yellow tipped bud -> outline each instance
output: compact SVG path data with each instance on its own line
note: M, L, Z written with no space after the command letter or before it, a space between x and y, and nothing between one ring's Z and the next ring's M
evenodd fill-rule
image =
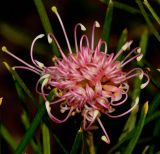
M109 142L107 138L105 138L107 137L103 135L101 138L101 140L107 143Z
M51 44L52 43L52 39L49 34L47 38L48 38L48 43Z
M56 6L52 6L51 10L55 13L57 13L57 9Z
M47 74L43 75L43 78L49 78L50 76L50 74Z
M149 67L145 68L149 71L151 71L151 69ZM160 69L159 68L159 70L160 70Z
M7 52L7 50L6 46L3 46L2 49L3 52Z
M51 111L51 109L49 101L44 102L46 103L46 109L49 111Z
M73 111L71 115L74 116L75 116L76 113L74 112Z
M44 64L36 60L35 61L40 68L43 69L44 68Z
M122 50L124 51L128 49L132 43L134 41L129 41L123 45L121 49Z
M48 78L45 78L42 84L43 85L47 85L48 81Z
M60 112L63 113L66 111L64 109L60 109Z
M93 120L94 119L98 116L99 112L100 111L96 110L94 112Z
M41 34L36 37L38 38L42 38L46 35L43 34Z
M49 80L50 75L49 74L46 74L40 78L43 79L44 79L42 83L42 87L46 86Z
M96 27L100 27L100 25L98 21L95 22L96 26Z
M142 72L139 76L139 79L142 80L143 78L143 74Z
M137 48L137 53L141 53L141 48L139 48L138 50Z
M141 89L144 89L148 84L148 82L141 84Z
M137 61L140 61L142 59L143 55L142 53L141 55L137 57Z
M1 96L0 101L0 105L2 105L3 96L2 98Z
M139 97L137 96L135 100L135 104L138 104L139 102Z
M56 62L57 58L58 60L57 56L53 56L52 59L53 62Z
M84 25L80 24L81 29L82 31L86 31L86 29Z
M156 70L160 72L160 69L158 69Z
M10 67L7 62L3 62L3 63L8 70L10 71Z
M146 115L148 111L148 100L144 105L144 111Z
M82 131L83 133L83 129L80 127L81 128L77 131L81 133Z

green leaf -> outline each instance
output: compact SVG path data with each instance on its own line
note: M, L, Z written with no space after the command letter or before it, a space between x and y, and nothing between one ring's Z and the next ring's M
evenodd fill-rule
M136 0L137 3L143 16L145 17L143 18L147 21L146 22L150 28L153 34L154 34L158 41L160 41L160 36L158 32L153 25L148 16L146 11L145 10L141 1L142 0Z
M127 40L128 34L128 33L127 29L125 28L122 32L122 33L118 41L117 50L118 52Z
M103 28L102 37L109 45L109 40L111 28L111 25L113 13L113 4L112 0L110 0L107 8L105 19Z
M159 104L160 106L160 94L158 94L160 93L156 94L153 100L151 101L149 111L149 115L152 115L156 109L158 109Z
M82 142L82 136L83 134L81 129L80 127L80 131L79 129L77 133L73 144L72 147L70 154L77 154L80 149L80 146Z
M3 62L6 67L10 73L11 73L14 80L14 81L18 82L18 83L24 91L31 99L36 107L38 107L38 105L37 101L31 92L20 77L16 72L16 71L11 68L7 62Z
M87 134L86 138L87 136L87 142L89 150L89 153L92 154L96 154L94 143L93 138L93 133L88 131Z
M26 133L19 144L15 152L15 154L21 154L23 153L26 146L29 142L33 136L42 119L43 115L45 114L46 110L45 104L42 104L39 108L37 113L30 126Z
M120 147L121 147L121 146L124 142L128 142L130 138L131 140L132 136L133 138L134 130L133 130L126 135L128 136L125 136L116 144L105 154L112 154L114 151Z
M24 111L22 115L21 116L22 122L24 125L26 131L28 129L30 125L30 121L28 117L28 114ZM33 139L31 141L31 145L33 149L36 154L41 154L41 145L37 143L37 145Z
M26 103L26 100L24 92L26 92L30 97L33 100L37 102L34 98L34 97L30 91L26 86L22 80L14 70L5 62L6 63L4 63L7 68L11 73L13 77L15 86L18 94L18 96L20 100L25 111L23 113L22 117L22 121L26 129L28 128L30 124L28 116L28 109L25 103ZM38 144L37 146L33 140L31 140L31 144L33 148L36 153L40 153L40 148L39 150Z
M50 135L48 127L43 123L42 125L42 129L43 141L43 154L50 154L51 153L50 150Z
M148 102L146 102L143 107L141 113L140 118L138 122L136 129L135 127L136 131L134 133L132 138L124 152L124 154L132 154L132 153L134 149L141 134L144 124L145 120L148 110Z
M62 150L63 150L64 154L68 154L68 152L63 145L60 140L57 136L53 131L54 129L52 127L48 118L48 116L46 117L45 115L43 118L43 121L48 128L49 128L51 133L50 134L51 136L52 134L54 138L57 143ZM57 94L57 89L55 88L49 93L48 100L50 101L54 100L55 96L56 92ZM40 97L39 100L40 104L45 103L42 101L44 101L42 97Z
M143 58L145 56L147 48L148 42L148 30L146 29L144 29L144 31L141 36L139 46L141 49L141 53L143 54ZM140 61L138 61L138 65L142 67L143 65L144 64Z
M145 125L156 119L158 119L160 116L160 111L156 111L158 112L153 112L151 115L147 116L146 120L145 121Z
M25 129L28 129L30 125L30 121L26 112L24 110L21 116L21 119L24 125Z
M149 68L151 70L153 70L149 73L150 79L152 84L159 89L160 89L160 84L159 80L160 76L160 72L156 69L158 68L156 68L152 65L144 58L141 59L143 60L141 60L145 66Z
M142 154L146 154L149 148L149 145L145 146L144 151L143 149Z
M139 107L136 107L135 110L133 110L128 118L126 123L123 129L123 131L120 136L119 138L119 142L123 139L128 136L128 135L135 127L137 117L137 113L138 109L137 108Z
M138 14L136 13L140 14L140 12L137 8L136 10L135 8L123 3L116 1L114 1L114 7L128 12L134 14ZM106 4L108 4L109 0L100 0Z
M22 139L15 152L17 154L21 154L24 150L26 146L29 142L33 136L37 128L42 120L43 117L46 112L46 108L45 103L42 103L40 107L38 109L37 113L26 133ZM50 99L53 98L53 93L55 97L54 89L53 89L48 96L48 100L52 100Z
M137 130L135 129L134 129L131 131L124 137L116 144L107 152L107 154L111 154L112 153L117 149L122 146L122 144L126 142L127 143L129 139L133 138L134 132ZM159 117L160 112L158 111L156 112L154 112L156 113L150 116L147 116L146 120L145 121L144 125L146 125L150 122L156 118L160 118Z
M138 105L135 109L135 110L132 111L124 127L123 132L120 136L119 141L125 136L133 129L135 128L136 120L137 119ZM141 92L141 88L140 88L142 81L138 78L140 77L136 77L134 81L133 87L133 91L131 95L132 103L131 103L132 105L135 104L136 99L138 99L139 100ZM148 40L148 32L149 31L145 30L144 31L142 34L140 41L140 45L139 45L141 49L141 53L145 56ZM138 65L141 65L141 67L143 63L139 62L138 61Z
M24 150L27 145L33 136L36 130L40 123L43 119L42 119L44 115L46 112L46 110L45 103L42 103L40 107L38 109L37 113L26 133L22 139L20 143L17 148L15 153L17 154L21 154ZM53 134L53 135L55 138L57 142L60 146L64 152L65 153L67 154L68 153L61 143L60 141L54 133ZM49 100L55 99L54 98L56 90L54 89L49 93L48 97L48 101Z
M9 25L5 23L1 23L0 26L0 31L1 35L8 40L13 43L19 46L26 47L24 48L28 49L28 43L32 42L33 38L29 35L32 35L27 31L26 30L19 27L16 27L12 25ZM48 46L45 44L37 42L38 45L35 46L34 51L40 55L46 55L46 53L44 51Z
M154 136L157 136L158 139L159 135L160 125L160 123L159 119L156 123L153 133Z
M41 119L45 113L45 104L44 107L40 107L35 118L36 118L40 121L35 122L37 121L34 119L30 127L26 133L22 140L22 143L20 143L18 149L17 148L18 152L19 152L23 150L30 140L31 139L36 128L39 124L41 120L39 116L41 116ZM10 72L11 73L13 78L25 92L31 99L34 103L37 108L38 108L39 105L38 105L37 101L32 94L23 81L16 72L16 71L11 68L8 64L9 63L3 62L6 67ZM55 134L53 134L57 142L63 150L66 154L67 153L66 149L63 146L60 141ZM54 98L54 94L55 96L56 91L54 88L50 93L48 97L49 100L53 100ZM45 123L47 123L46 121L45 119Z
M155 154L154 151L155 145L152 145L149 150L149 154Z
M43 4L42 0L34 0L35 5L37 9L39 15L43 26L45 31L46 35L48 35L48 33L53 32L50 22L48 17L47 12ZM52 49L53 53L57 56L61 55L60 54L56 45L54 41L52 44Z
M145 5L151 13L152 15L158 23L160 26L160 19L156 13L151 6L147 0L144 0L144 3Z
M28 109L26 103L26 98L23 90L17 81L16 79L14 82L18 96L21 104L23 108L26 112L27 113L28 113Z
M17 144L14 139L5 127L1 124L0 127L0 133L1 135L5 140L11 147L14 151L15 150L17 146Z

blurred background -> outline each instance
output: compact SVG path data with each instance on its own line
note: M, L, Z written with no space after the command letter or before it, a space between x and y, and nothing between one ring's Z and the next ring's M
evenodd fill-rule
M29 52L32 41L36 36L42 33L45 33L41 21L34 3L32 0L28 1L14 0L15 1L3 0L0 3L0 47L4 46L14 54L30 63L30 57ZM44 0L43 2L47 11L54 33L63 49L67 52L67 49L64 37L59 23L54 13L52 13L51 8L54 4L56 6L65 26L71 45L74 47L73 33L75 24L81 22L87 29L86 34L90 36L93 23L96 19L101 24L101 28L96 29L96 37L97 41L101 36L105 17L107 9L107 2L103 2L99 0L69 0L61 1L63 0L46 1ZM123 30L127 28L128 34L128 40L135 40L132 47L136 47L139 45L139 41L143 32L147 29L149 33L149 37L145 59L154 67L160 69L160 43L156 37L153 34L141 13L137 4L134 0L127 1L123 0L112 1L115 2L119 2L122 4L126 4L134 8L136 10L124 10L118 3L113 10L113 17L111 25L111 29L109 47L109 52L116 51L118 40ZM24 127L21 121L22 109L22 104L18 98L12 77L2 62L6 61L11 67L20 64L16 60L4 53L0 51L0 97L3 97L3 101L0 107L0 121L8 130L14 138L18 144L25 132ZM115 144L123 128L127 117L112 120L104 116L102 120L111 140L111 144L107 145L98 141L97 144L101 143L100 153L106 151ZM56 128L55 130L67 149L70 149L74 139L74 137L79 127L73 117L65 123L60 125L52 124ZM46 65L53 65L52 58L54 55L51 50L51 46L47 43L47 39L45 37L36 44L34 52L36 59L38 59ZM29 88L33 93L38 98L34 89L38 76L28 71L18 70L18 73ZM153 96L160 91L151 82L150 86L150 90L144 90L146 95L142 94L143 100L142 104L147 100L152 100ZM12 153L12 151L8 145L2 137L0 137L0 146L2 153L7 154ZM36 108L28 97L26 97L27 106L29 110L29 114L31 119L35 116ZM160 0L151 0L150 3L160 17ZM152 22L157 31L160 33L160 27L154 19ZM33 153L32 149L29 144L26 149L26 153ZM58 146L54 147L52 153L60 153ZM157 78L155 72L151 70L149 74L153 77ZM41 139L39 131L37 129L37 136ZM52 137L52 145L57 145L56 144ZM95 132L95 136L100 132ZM156 80L160 83L160 79Z

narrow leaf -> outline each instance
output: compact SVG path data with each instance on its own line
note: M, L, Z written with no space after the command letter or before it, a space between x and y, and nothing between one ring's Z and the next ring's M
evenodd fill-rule
M148 40L148 30L146 29L145 28L143 33L142 33L139 45L140 49L141 47L141 52L143 55L144 56L145 56L147 48ZM142 68L143 64L141 61L140 61L138 61L138 66L139 64Z
M107 8L105 19L103 28L102 37L109 45L109 40L111 28L112 17L113 13L113 4L112 0L110 0Z
M160 111L156 111L158 112L154 112L146 118L145 123L145 125L156 119L158 119L160 116Z
M50 150L50 135L48 127L43 123L42 126L43 142L43 154L50 154L51 153Z
M0 127L0 133L1 135L5 140L11 147L14 151L15 150L17 146L17 144L11 135L5 127L1 124Z
M153 100L152 102L151 100L149 111L149 115L153 114L153 112L157 109L160 104L160 94L156 94Z
M80 131L79 129L77 133L73 144L72 147L70 154L74 154L78 153L79 149L80 151L80 147L82 140L82 131L80 127Z
M29 142L33 136L37 128L40 123L45 112L46 111L45 104L42 104L39 109L29 128L26 133L22 139L15 152L15 154L19 154L23 153L26 146Z
M129 142L129 144L124 152L124 154L132 154L133 151L136 145L142 131L144 124L145 120L148 110L148 102L146 102L143 107L141 113L140 118L137 125L136 130L134 133L132 140Z
M128 34L128 33L127 29L124 29L122 32L122 33L118 41L117 50L118 52L127 40Z
M31 92L20 77L16 72L16 71L11 68L7 62L3 62L6 67L8 70L12 75L13 79L17 81L18 83L29 97L30 97L36 107L38 107L38 104L35 98L32 94Z
M120 137L119 140L119 141L125 136L133 129L135 128L135 126L137 118L138 106L135 108L136 109L132 111L124 127L123 132ZM136 101L139 101L140 96L141 92L141 88L140 88L142 81L138 78L140 77L136 77L134 81L133 87L133 91L131 95L132 101L131 105L132 103L132 105L135 104ZM145 56L148 40L148 32L149 31L145 30L144 31L142 34L140 41L140 45L139 45L141 49L141 53ZM140 65L144 64L142 63L141 62L141 61L137 63Z
M116 144L105 154L112 154L114 151L120 147L121 147L121 146L124 142L128 142L130 138L131 140L132 136L133 138L134 130L133 130L126 135L128 136L125 136Z
M16 151L17 154L21 153L21 151L23 151L25 147L29 142L33 135L43 116L45 112L45 104L44 107L39 108L39 112L38 110L37 114L30 127L23 138L21 143L19 145ZM22 88L26 93L32 100L38 109L38 105L37 101L32 94L25 84L16 72L16 71L11 68L6 62L3 62L6 67L10 72L11 73L13 78ZM67 154L68 153L61 143L60 141L55 134L53 134L57 142L60 146L64 152L65 153ZM48 99L50 100L54 99L55 91L56 93L55 89L53 89L50 94ZM45 120L44 119L45 123L49 123L47 122L49 121ZM39 120L36 120L37 119Z
M96 154L95 149L93 138L93 136L92 132L87 132L87 142L89 149L89 153L92 154Z
M26 131L29 127L30 125L30 123L27 113L26 114L25 110L21 116L22 122L24 125ZM37 145L33 139L31 141L31 145L35 153L40 154L41 154L41 147L37 142Z
M23 29L19 27L14 27L13 25L9 25L5 23L1 23L0 26L0 31L1 35L8 40L13 43L19 46L23 46L21 47L28 49L28 43L32 42L33 38L29 34L29 32L24 29ZM34 51L41 55L45 55L46 53L44 51L48 46L45 44L37 42L38 44L39 45L35 46Z
M134 14L138 14L136 13L140 14L140 11L137 9L129 5L116 1L114 1L114 7L128 12ZM108 4L109 0L101 0L103 3Z
M146 154L149 148L149 145L147 145L142 152L142 154Z
M160 36L158 32L153 25L148 16L146 11L145 10L141 1L140 0L136 0L137 3L143 16L145 17L143 18L147 21L146 22L150 28L152 32L158 40L159 42L160 40Z
M54 138L57 143L64 153L64 154L68 154L68 152L63 145L60 140L57 136L53 131L55 130L53 129L49 119L48 120L48 116L43 116L43 119L42 119L45 124L50 130L51 134L50 132L51 137L53 135ZM49 93L48 100L53 101L55 97L56 92L57 94L57 89L55 88ZM44 103L43 97L40 96L39 98L39 102L40 104Z
M26 146L29 142L33 136L42 119L46 111L46 108L45 103L42 103L40 107L38 109L37 113L26 133L22 139L20 143L17 148L15 153L17 154L21 154L24 150ZM49 95L48 98L49 100L54 97L51 95L55 95L54 90L52 90Z
M146 66L151 70L153 71L149 73L151 83L156 87L159 89L160 89L160 84L159 80L160 76L160 72L156 69L158 68L156 68L152 65L144 58L140 61L142 61L145 66Z
M49 32L53 32L50 22L48 17L47 12L43 4L42 0L34 0L35 5L37 9L39 15L43 26L46 34L47 36ZM52 49L54 54L58 56L60 55L60 52L59 54L58 49L54 41L52 44Z
M147 0L144 0L144 3L145 5L151 13L152 15L158 23L159 25L160 23L160 19L156 13L151 6Z
M28 113L28 109L26 100L26 96L24 91L20 85L19 84L17 80L14 81L14 82L16 89L20 102L20 103L25 111L26 113L27 115Z

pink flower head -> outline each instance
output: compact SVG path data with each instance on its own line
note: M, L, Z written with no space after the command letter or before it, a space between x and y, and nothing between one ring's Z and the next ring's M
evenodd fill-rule
M110 140L104 127L100 119L101 113L105 114L110 117L115 118L123 116L130 112L137 105L138 101L129 109L125 112L121 114L117 115L112 114L115 110L116 106L123 105L126 101L128 97L128 91L129 89L128 80L137 76L141 79L145 76L147 81L141 85L141 90L149 83L149 78L147 74L140 68L134 68L129 71L124 71L123 69L125 65L136 59L140 62L142 55L140 52L140 48L136 48L130 51L125 57L122 61L116 60L120 55L130 47L132 41L126 42L117 54L107 52L107 43L100 38L95 48L94 38L95 28L100 27L99 23L95 21L92 28L91 41L89 39L84 33L81 38L79 43L77 40L77 29L80 28L83 32L87 29L80 23L76 24L74 31L75 48L75 52L72 51L64 26L60 17L57 11L56 7L52 7L52 11L56 14L62 28L68 48L69 52L67 56L65 55L53 33L48 33L48 42L50 43L54 40L61 54L62 58L54 58L55 65L47 67L42 63L34 59L33 54L33 48L36 41L44 36L43 34L38 35L33 41L31 47L30 54L33 66L25 62L11 53L5 47L1 48L7 53L15 58L24 64L26 66L16 66L13 68L18 68L30 70L41 76L36 85L36 92L43 96L46 104L46 108L49 116L54 122L58 123L62 123L66 121L69 117L77 113L81 113L83 120L82 126L83 130L89 130L97 128L95 124L96 120L98 122L104 133L101 139L110 144ZM53 88L57 88L57 92L55 100L51 101L47 99L48 94ZM67 116L63 119L56 117L53 108L58 105L61 113ZM100 50L103 45L104 47L104 51Z

